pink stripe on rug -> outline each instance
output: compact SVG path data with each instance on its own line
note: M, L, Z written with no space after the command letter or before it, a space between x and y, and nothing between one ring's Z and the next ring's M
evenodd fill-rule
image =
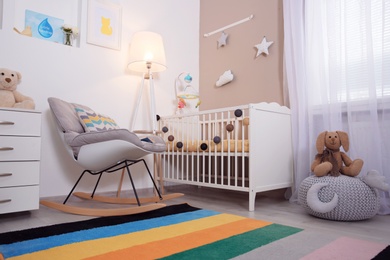
M361 259L364 260L371 259L384 249L388 245L379 243L368 241L361 240L353 238L345 237L341 237L326 245L316 250L300 259L303 260L310 260L314 259L318 260L351 259L357 260Z

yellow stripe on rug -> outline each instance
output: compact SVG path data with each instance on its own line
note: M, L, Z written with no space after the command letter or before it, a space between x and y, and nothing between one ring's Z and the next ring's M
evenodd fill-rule
M226 224L178 236L148 243L134 246L89 258L87 260L126 259L155 259L164 257L191 249L218 241L229 237L247 232L256 229L269 225L272 223L251 219L244 219Z
M112 251L124 249L129 247L162 240L184 235L201 230L203 230L230 223L245 219L244 217L228 214L220 214L213 216L177 224L150 229L143 231L126 234L114 237L105 238L66 245L12 258L21 260L28 259L54 259L58 260L79 259L86 258L107 253ZM271 224L270 222L262 222L266 225Z

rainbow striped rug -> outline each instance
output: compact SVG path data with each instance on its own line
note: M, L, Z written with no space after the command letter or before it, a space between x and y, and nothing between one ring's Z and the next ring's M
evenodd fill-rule
M313 248L307 247L315 241L318 243L323 242L318 235L297 228L249 218L191 207L187 204L180 204L167 207L150 212L140 214L116 217L105 217L69 223L60 224L0 234L0 252L4 259L106 259L219 259L301 259L320 259L336 259L334 258L323 258L327 252L334 252L335 248L329 251L330 242L324 248L319 244ZM357 241L349 241L344 239L336 244L353 244ZM385 247L376 248L374 256Z
M200 209L192 207L187 204L180 204L141 214L116 217L105 217L82 221L62 224L0 234L0 251L6 259L117 259L229 259L247 252L266 244L301 231L300 229L247 218L235 215Z

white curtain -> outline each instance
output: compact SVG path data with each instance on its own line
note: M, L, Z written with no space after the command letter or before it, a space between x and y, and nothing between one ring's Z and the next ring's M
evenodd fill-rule
M294 158L294 187L290 201L296 201L300 182L310 175L310 165L316 155L315 142L319 133L326 130L330 131L341 130L349 133L350 149L347 154L353 159L361 158L365 163L359 177L374 169L386 177L386 182L390 184L390 0L283 0L284 26L285 100L292 110ZM380 191L381 205L379 214L390 214L390 193Z

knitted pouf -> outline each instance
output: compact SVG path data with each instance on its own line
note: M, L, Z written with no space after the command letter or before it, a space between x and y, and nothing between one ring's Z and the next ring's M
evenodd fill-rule
M352 177L341 175L337 177L327 176L321 177L311 176L307 178L301 183L298 194L298 199L300 203L309 214L320 218L332 220L345 221L356 221L370 218L377 214L379 207L379 199L375 190L369 186L360 179L356 177ZM313 201L320 207L324 206L324 209L328 206L330 206L325 204L331 201L335 194L337 194L338 200L337 205L327 212L317 212L320 211L327 211L321 208L317 210L311 209L315 208L311 202ZM316 189L319 189L317 194Z

